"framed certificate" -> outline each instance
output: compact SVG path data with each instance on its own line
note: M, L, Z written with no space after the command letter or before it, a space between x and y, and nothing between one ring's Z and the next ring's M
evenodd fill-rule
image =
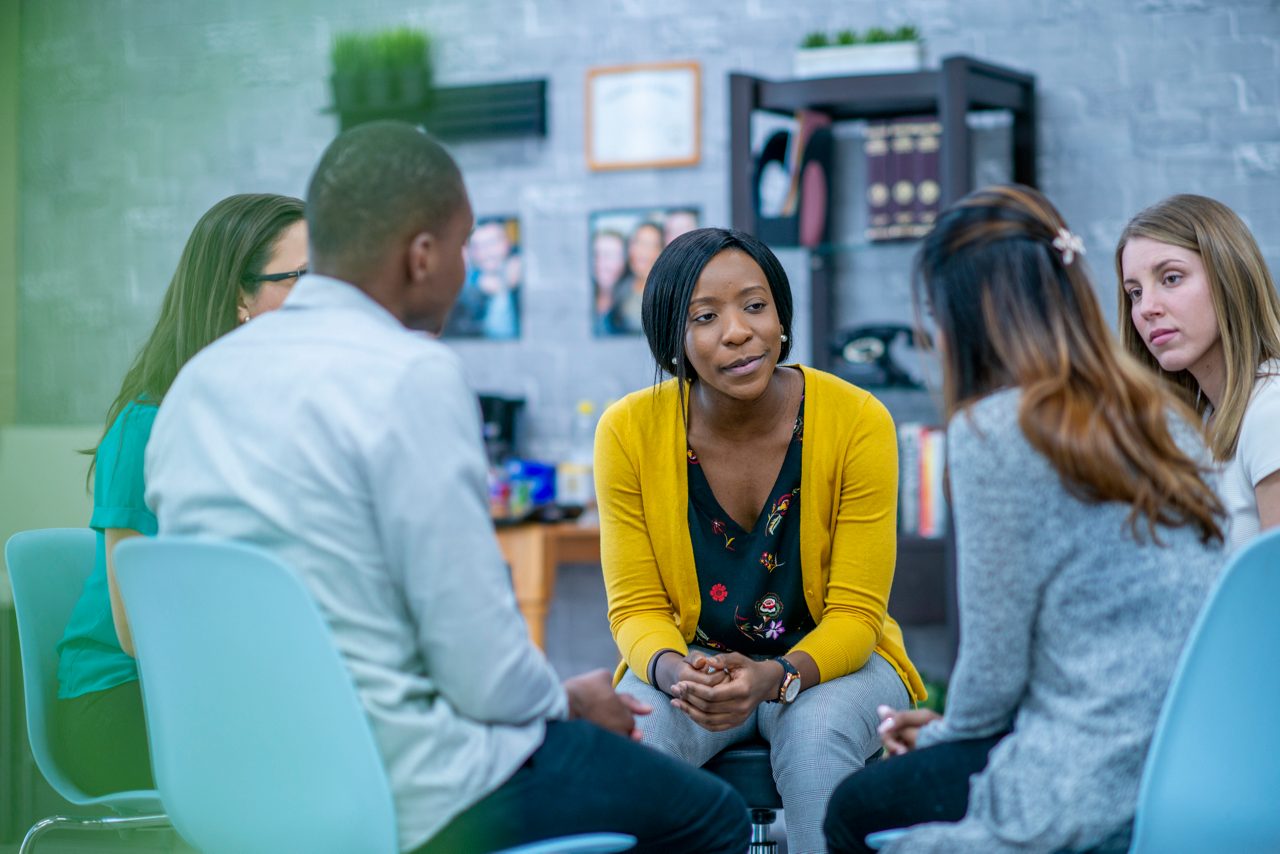
M586 154L589 167L597 171L648 168L664 168L696 165L700 159L701 90L700 67L697 62L670 62L596 68L588 71L586 82Z

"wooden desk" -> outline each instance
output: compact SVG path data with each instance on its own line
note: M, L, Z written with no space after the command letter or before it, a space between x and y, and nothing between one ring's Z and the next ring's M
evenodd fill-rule
M575 522L562 522L551 524L530 523L496 529L501 550L511 569L517 603L527 623L531 638L540 648L544 648L546 617L554 591L556 571L560 563L600 563L599 528L593 524L586 525Z

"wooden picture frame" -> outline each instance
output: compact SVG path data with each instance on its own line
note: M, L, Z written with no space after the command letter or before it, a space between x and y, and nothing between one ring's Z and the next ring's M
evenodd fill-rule
M701 74L699 62L678 61L601 67L588 70L585 88L586 124L586 157L590 169L595 171L695 166L700 160L701 136Z
M589 234L591 324L594 336L643 335L640 312L644 287L653 264L662 250L681 234L699 227L703 215L697 205L682 205L596 211L589 214Z

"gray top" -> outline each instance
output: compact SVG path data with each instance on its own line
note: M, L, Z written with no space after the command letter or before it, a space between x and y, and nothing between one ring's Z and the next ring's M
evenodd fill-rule
M1201 545L1195 528L1158 528L1163 547L1153 546L1145 535L1137 542L1127 521L1129 504L1087 503L1069 493L1048 460L1030 446L1018 423L1019 391L995 393L952 419L948 431L949 468L957 537L961 643L944 719L921 730L918 747L1014 730L993 749L986 771L971 778L969 812L961 824L928 824L902 838L890 851L1048 851L1089 849L1133 818L1141 773L1154 726L1181 649L1224 559L1220 545ZM1181 448L1207 465L1210 459L1193 427L1178 419L1170 426Z
M281 309L254 320L204 349L184 367L159 410L146 452L146 500L158 516L160 534L194 534L241 540L271 551L298 572L325 615L370 720L395 798L401 846L417 848L456 815L501 785L542 744L546 719L565 716L568 702L558 679L527 634L489 518L479 405L463 379L457 357L441 343L405 329L394 317L350 284L313 275L299 281Z

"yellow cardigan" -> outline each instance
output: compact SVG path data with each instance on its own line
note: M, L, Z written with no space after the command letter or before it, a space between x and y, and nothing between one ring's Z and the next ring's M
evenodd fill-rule
M827 373L805 367L804 434L800 499L802 576L807 604L817 626L793 647L813 657L823 682L859 670L877 650L895 667L915 702L926 698L926 691L905 650L900 628L886 611L896 560L897 443L892 416L871 394ZM602 559L611 629L623 658L616 679L629 667L646 682L648 662L657 651L668 648L686 653L698 623L701 600L689 531L685 431L676 380L635 392L610 407L601 418L595 438L595 475L600 515Z

